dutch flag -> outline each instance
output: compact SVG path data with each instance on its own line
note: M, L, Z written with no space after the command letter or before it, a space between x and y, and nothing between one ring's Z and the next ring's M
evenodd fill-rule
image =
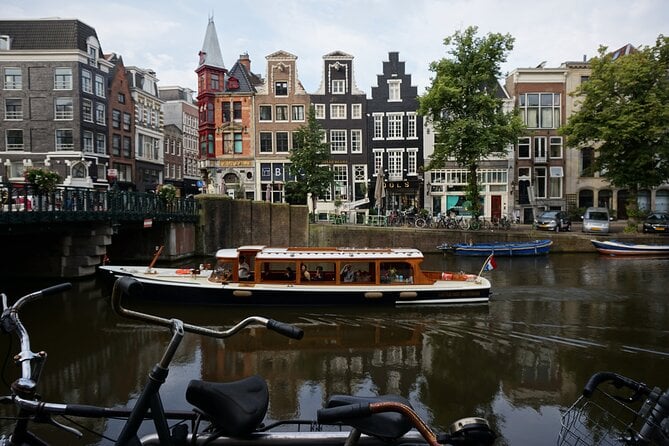
M494 254L491 254L486 261L486 262L483 269L485 271L490 271L494 270L497 266L495 261Z

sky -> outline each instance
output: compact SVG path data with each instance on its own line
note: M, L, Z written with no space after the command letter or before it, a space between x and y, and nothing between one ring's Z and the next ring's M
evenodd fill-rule
M516 68L534 67L545 61L545 67L556 67L567 61L578 61L595 56L602 45L613 51L629 43L635 46L653 46L659 35L669 33L669 3L665 0L461 0L206 0L70 0L63 2L48 0L2 0L0 15L2 19L76 18L95 28L103 51L121 55L125 65L155 70L161 86L181 86L196 90L196 69L209 17L215 21L225 67L231 68L241 54L249 53L252 72L266 77L266 56L280 50L296 55L298 75L307 92L314 93L320 87L324 55L339 50L354 56L354 75L357 86L370 95L389 53L397 51L420 95L429 87L433 73L428 69L431 62L450 57L443 39L472 26L478 27L478 36L483 37L489 33L510 34L516 41L500 69L503 77Z

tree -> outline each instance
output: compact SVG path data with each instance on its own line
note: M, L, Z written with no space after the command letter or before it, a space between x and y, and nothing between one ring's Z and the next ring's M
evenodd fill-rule
M290 173L297 178L297 182L301 183L300 189L305 195L311 193L314 214L318 198L324 196L334 179L334 173L328 165L330 158L329 145L323 141L323 129L316 120L314 107L312 106L309 111L306 124L298 128L294 138L294 147L291 151L289 158L291 162Z
M471 203L473 216L477 218L481 213L479 187L477 183L477 169L480 161L492 155L504 155L508 149L509 144L513 144L523 134L524 125L516 112L504 113L502 100L497 94L499 90L500 64L506 61L506 53L512 49L514 40L511 36L492 33L483 38L477 37L478 27L469 27L463 32L458 31L452 36L444 39L444 46L454 45L450 52L452 59L445 58L430 64L430 70L435 73L432 83L420 100L419 112L435 127L435 148L428 165L428 169L443 168L450 157L469 171L466 200Z
M643 47L628 54L616 57L603 46L599 48L599 56L590 60L591 72L588 81L580 84L572 94L580 99L577 110L561 130L569 147L592 145L598 150L592 168L615 187L628 190L627 214L632 218L632 225L637 215L637 196L640 189L656 187L669 181L669 39L660 35L654 47Z

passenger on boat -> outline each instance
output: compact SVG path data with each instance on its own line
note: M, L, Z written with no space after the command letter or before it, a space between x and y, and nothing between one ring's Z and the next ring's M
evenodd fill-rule
M343 268L340 274L340 277L343 282L353 282L354 280L354 272L353 272L351 264L346 264Z
M291 267L287 267L286 270L285 276L287 280L293 280L295 279L295 275Z
M306 264L303 263L301 266L301 280L305 281L309 281L310 279L310 274L307 268Z
M314 275L313 280L318 281L320 281L324 280L323 269L323 267L321 266L317 266L316 271Z
M246 261L246 260L245 256L240 256L238 273L240 281L241 280L246 280L250 278L250 269L249 265Z

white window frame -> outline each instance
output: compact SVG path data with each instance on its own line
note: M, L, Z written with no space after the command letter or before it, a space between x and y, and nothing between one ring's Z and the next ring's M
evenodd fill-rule
M3 90L22 90L22 71L20 67L5 67L4 71L4 75Z
M21 98L5 98L5 115L4 119L7 121L18 121L23 120L23 102ZM7 101L11 101L15 102L11 105L12 110L10 110L10 105Z
M334 183L334 197L343 200L348 200L348 165L344 164L334 165L333 164L332 169L334 173L333 179Z
M418 175L418 148L407 148L407 175Z
M340 104L336 103L334 104L330 104L330 119L338 119L338 120L347 118L347 115L346 104Z
M289 106L284 104L280 104L275 106L275 121L278 122L288 122L290 118L289 111Z
M362 104L351 104L351 119L362 119Z
M305 106L300 104L296 105L292 105L291 108L291 120L294 122L304 122L305 120Z
M272 122L273 114L273 109L272 105L260 105L259 108L259 122ZM270 116L269 119L265 119L262 117L264 113L261 113L262 110L269 111Z
M529 137L519 137L518 140L518 159L531 159L532 155L532 151L531 138ZM525 148L526 148L526 150L527 156L521 156L521 152L520 148L521 146Z
M106 135L102 133L96 133L95 138L95 153L103 155L107 155L106 144Z
M563 192L563 184L564 172L562 166L550 166L549 171L548 188L548 192L549 198L554 199L558 199L562 198Z
M388 179L391 181L397 181L403 179L403 149L387 149L388 167Z
M362 153L362 130L360 129L352 129L351 132L351 153Z
M383 113L373 113L373 140L383 140Z
M549 136L549 155L551 159L563 159L563 138L560 136ZM557 153L554 157L554 148Z
M54 100L54 120L72 120L74 117L74 108L73 99L70 97L55 97Z
M314 104L314 110L315 118L318 119L325 119L325 104Z
M95 77L95 92L96 96L103 98L106 98L104 77L100 75L96 74Z
M83 139L82 143L84 152L93 153L94 149L94 141L93 132L89 131L84 131L83 134Z
M286 153L290 152L291 145L290 140L290 132L284 131L276 131L274 137L275 135L275 143L274 145L276 153ZM279 147L279 137L280 133L281 135L285 134L286 138L286 146L285 150L281 150Z
M418 139L417 130L417 117L415 112L408 112L407 115L407 136L406 134L407 139Z
M331 82L331 93L334 95L341 95L346 94L346 83L345 79L333 79Z
M384 149L373 149L373 165L374 171L373 175L376 176L381 171L383 171L384 165L383 161L384 157Z
M403 139L403 119L404 113L398 112L400 113L387 113L386 117L387 119L387 140L394 140Z
M54 90L72 90L73 81L72 76L72 69L69 67L56 67L54 71Z
M56 129L54 134L55 140L55 147L56 151L60 151L73 150L74 148L74 133L72 129ZM72 143L68 144L64 143L59 143L59 135L67 136L63 132L69 132Z
M547 162L547 138L543 136L535 136L533 139L533 155L535 162Z
M387 81L388 87L388 102L402 102L401 93L401 79L390 79Z
M330 129L330 152L333 154L347 154L347 131L344 129Z
M535 198L541 199L545 199L547 194L547 179L547 168L542 166L543 167L534 167L534 180L533 182ZM539 173L543 171L543 174Z
M93 94L93 77L91 71L87 70L82 70L81 81L81 83L82 91L86 93Z
M25 147L25 135L23 129L6 129L5 134L5 146L7 151L12 151L16 150L19 151L23 151ZM9 132L20 132L21 138L21 144L10 144L9 139Z
M95 106L95 112L94 110L95 118L95 123L99 125L106 125L106 108L104 103L96 103Z

